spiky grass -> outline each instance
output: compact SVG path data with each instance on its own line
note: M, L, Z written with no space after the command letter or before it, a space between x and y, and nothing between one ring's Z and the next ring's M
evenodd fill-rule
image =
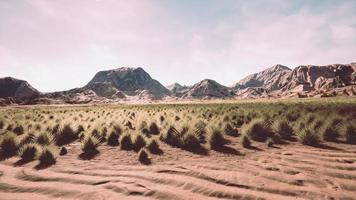
M346 142L350 144L356 144L356 125L354 124L346 124L342 129L342 134L345 138Z
M209 128L207 135L207 141L209 145L210 149L215 149L215 150L219 149L226 143L226 139L224 137L220 128L213 126Z
M46 146L41 149L39 154L38 159L40 162L40 166L48 166L52 165L56 163L56 160L58 155L58 151L56 147L54 146Z
M61 146L72 142L78 138L78 135L76 130L74 130L70 124L64 124L63 127L60 128L59 131L56 136L55 141L57 146Z
M84 154L94 154L98 152L97 147L99 146L100 142L98 138L94 136L89 136L87 137L83 140L81 144L82 144L81 148Z
M37 144L33 143L29 143L24 145L19 149L18 154L22 159L22 160L29 161L34 160L40 149L40 146Z
M149 140L149 141L147 145L147 148L150 152L154 154L158 154L161 153L161 150L158 143L156 139L153 139Z
M256 119L245 125L242 129L242 133L246 135L251 139L257 141L263 142L270 136L271 136L270 130L268 128L265 122L261 119Z
M15 133L11 132L7 132L2 139L0 146L1 148L1 152L2 156L8 157L12 156L16 154L19 147L18 143L17 136Z
M129 134L125 134L121 136L120 141L120 148L123 150L132 150L134 147L131 137L131 135Z
M314 146L318 145L320 142L320 138L318 133L314 132L312 128L309 126L306 127L298 132L297 135L298 141L303 144L305 145Z
M138 154L139 158L139 161L143 164L147 165L151 163L151 161L148 153L145 149L141 149Z
M246 135L242 135L240 139L240 141L243 147L245 148L249 148L251 146L251 142L248 136Z
M272 132L279 135L281 139L291 139L294 133L294 131L292 127L289 122L285 120L281 120L279 119L274 122L272 126Z

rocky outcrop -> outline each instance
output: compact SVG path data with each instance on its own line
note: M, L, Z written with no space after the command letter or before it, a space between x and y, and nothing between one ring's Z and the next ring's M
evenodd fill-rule
M353 79L353 74L356 68L351 65L347 65L335 64L336 65L318 66L308 65L304 66L300 66L294 69L287 79L287 84L281 90L286 91L292 90L298 87L300 88L300 91L311 92L309 91L320 90L327 91L336 88L344 87L348 85L351 85L355 83Z
M0 104L4 105L13 104L30 104L32 100L38 97L41 93L30 85L28 82L10 77L6 77L4 78L0 78Z
M346 65L338 64L334 64L335 65L319 66L309 65L299 66L292 70L282 65L277 65L255 74L250 75L241 80L232 87L237 92L237 97L241 98L273 97L271 98L291 97L331 96L324 94L349 95L353 95L352 88L346 88L347 92L341 92L336 88L342 88L356 84L356 77L355 73L356 69L356 64L350 64ZM249 91L245 89L249 87Z
M264 90L271 91L279 89L284 86L285 83L286 85L286 79L290 74L292 70L286 66L280 65L279 64L272 67L262 71L261 72L250 75L239 81L234 85L231 87L236 91L247 88L253 88L260 87L264 89Z
M222 85L213 80L209 79L205 79L194 85L181 97L184 98L197 98L201 99L218 98L224 98L233 97L235 94L231 88Z

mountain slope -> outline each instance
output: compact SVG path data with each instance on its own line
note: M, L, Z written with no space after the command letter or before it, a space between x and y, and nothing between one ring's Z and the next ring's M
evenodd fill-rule
M286 91L293 89L297 87L301 88L302 91L323 90L328 90L354 84L355 82L352 76L356 69L355 65L349 64L350 65L335 64L333 65L319 66L309 65L305 65L299 66L293 70L287 78L287 83L282 89Z
M144 91L153 97L158 99L170 95L170 91L157 81L151 78L149 74L141 68L118 68L118 69L103 71L98 72L88 84L81 89L84 90L93 90L98 96L102 96L110 99L114 98L118 96L118 93L122 98L122 94L133 96L141 94Z
M10 77L6 77L4 78L0 78L0 98L12 97L15 98L19 99L31 97L35 96L40 94L40 92L34 88L26 81Z
M187 86L183 86L178 83L174 83L174 84L166 86L166 88L170 90L173 95L179 97L183 95L185 93L191 88Z
M260 72L248 76L238 82L232 87L236 92L238 97L247 98L272 97L301 97L314 96L319 95L323 96L350 95L355 95L356 86L356 64L352 63L353 64L338 64L322 66L306 65L299 66L292 70L282 65L277 65Z
M231 88L222 85L213 80L209 79L205 79L197 83L190 88L182 97L185 98L220 98L233 97L234 93Z
M286 82L286 79L292 71L291 69L285 66L281 65L275 65L275 66L254 74L252 74L246 77L239 81L234 85L232 87L235 91L242 90L240 89L250 88L261 87L268 91L271 91L282 88Z

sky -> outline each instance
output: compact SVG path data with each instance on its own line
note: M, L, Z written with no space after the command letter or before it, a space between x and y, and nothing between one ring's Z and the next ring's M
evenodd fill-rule
M84 86L98 71L126 67L142 67L155 79L166 85L176 82L185 85L191 85L205 78L213 79L224 85L230 86L247 75L263 70L276 64L282 64L292 68L304 64L322 65L338 63L346 63L356 62L356 0L179 0L0 0L0 77L10 76L26 80L37 89L43 92L60 91Z

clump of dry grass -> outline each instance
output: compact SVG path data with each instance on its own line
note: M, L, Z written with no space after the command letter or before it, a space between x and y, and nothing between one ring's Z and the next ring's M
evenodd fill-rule
M312 128L309 126L306 127L298 132L297 135L298 141L303 144L305 145L314 146L318 145L320 142L320 138L318 133L314 132Z
M8 157L16 155L17 151L19 147L19 143L17 139L17 135L15 133L11 132L7 132L3 137L0 145L1 149L1 155L5 157Z
M134 148L133 143L131 137L131 135L127 134L125 134L121 136L120 141L120 148L123 150L132 150Z
M40 149L40 146L37 144L33 143L29 143L24 145L19 149L18 154L24 161L29 161L34 160Z
M39 154L38 159L40 162L39 166L44 167L52 165L56 163L56 161L58 153L56 147L52 146L46 146L41 149Z
M243 134L247 135L250 139L257 141L263 142L266 141L269 136L271 136L271 135L270 131L265 123L262 119L256 119L245 125L242 129Z
M156 139L153 139L149 140L149 141L147 145L147 148L150 152L154 154L158 154L162 153L162 150L160 148L158 143Z
M60 146L65 145L72 142L77 139L78 139L78 135L76 130L74 130L72 126L69 124L64 124L63 127L60 128L58 133L56 135L55 142L57 146Z
M134 150L138 152L138 151L146 146L146 141L144 137L140 134L136 134L133 140L133 146Z
M294 133L294 131L292 127L288 121L279 119L280 120L276 120L272 125L272 129L273 133L278 134L280 138L285 139L291 139Z
M212 126L212 127L209 128L207 135L207 141L209 145L210 149L219 149L226 143L226 139L224 137L220 128Z
M247 135L242 135L240 139L240 141L243 147L245 148L249 148L251 146L251 142Z
M138 154L139 156L139 161L143 164L147 165L151 163L151 161L148 153L145 149L141 149Z
M346 142L350 144L356 144L356 125L349 123L351 124L346 124L342 129L342 134L345 138Z

